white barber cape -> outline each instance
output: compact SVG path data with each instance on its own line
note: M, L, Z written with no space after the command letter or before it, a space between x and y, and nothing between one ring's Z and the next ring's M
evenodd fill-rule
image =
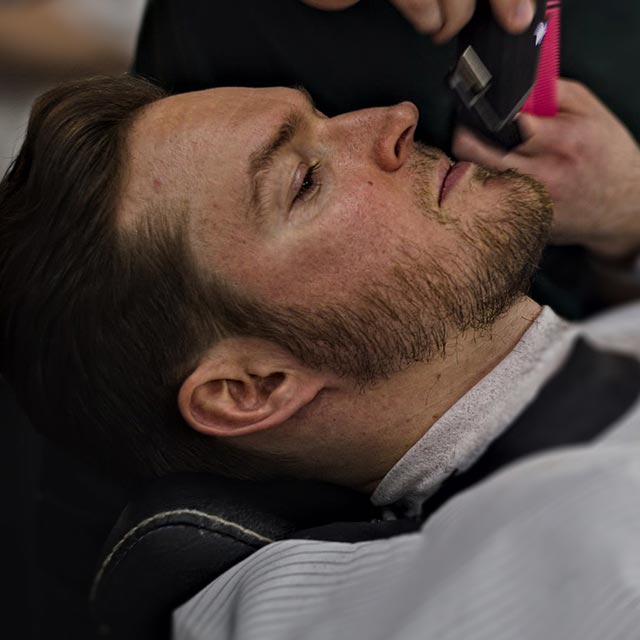
M637 404L595 441L535 455L508 466L445 503L418 531L388 539L351 543L291 539L268 544L218 578L173 613L173 637L177 640L520 640L604 640L640 638L640 408ZM640 355L640 304L634 304L577 326L564 322L546 307L512 352L446 413L387 474L371 498L377 505L402 505L408 513L414 512L453 470L468 467L532 400L563 361L578 334L587 337L596 345Z

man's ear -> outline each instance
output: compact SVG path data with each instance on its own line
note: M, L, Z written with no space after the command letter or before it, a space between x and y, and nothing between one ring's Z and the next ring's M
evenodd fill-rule
M328 381L323 374L304 367L291 353L272 343L254 338L234 338L223 340L208 351L182 385L178 395L178 403L182 416L191 427L204 434L222 437L242 436L280 425L312 401Z

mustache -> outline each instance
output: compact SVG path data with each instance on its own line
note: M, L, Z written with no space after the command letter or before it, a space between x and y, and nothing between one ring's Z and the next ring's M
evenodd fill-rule
M444 158L452 163L456 162L440 149L415 141L414 146L414 151L409 160L410 167L416 179L416 189L419 193L423 202L431 202L432 198L426 196L424 185L438 169L439 164ZM546 201L549 196L546 188L537 180L531 176L511 168L504 170L498 170L474 163L473 169L470 177L472 181L485 184L488 180L498 178L512 184L525 183L541 197Z
M437 177L443 161L454 162L444 152L437 148L428 146L419 142L415 142L414 147L408 161L408 167L412 177L412 185L415 198L423 214L436 220L443 222L440 218L437 200L438 196L437 190L439 185L434 184L438 181Z
M454 162L441 150L416 141L414 144L414 148L409 160L409 164L412 169L419 174L428 175L424 172L430 172L436 169L437 165L444 159Z

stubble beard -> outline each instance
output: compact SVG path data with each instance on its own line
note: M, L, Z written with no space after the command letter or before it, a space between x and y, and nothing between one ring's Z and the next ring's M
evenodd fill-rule
M310 368L325 369L352 379L364 388L415 363L428 361L444 354L449 337L468 331L488 329L517 300L527 292L546 240L551 220L552 205L544 188L530 177L511 171L499 173L477 167L471 179L481 184L498 179L509 187L498 211L465 214L464 219L444 220L437 208L437 195L425 188L433 175L434 163L443 156L429 147L418 146L410 165L416 176L415 199L423 214L446 225L455 237L457 250L454 254L440 246L425 248L407 239L398 249L395 264L386 273L371 281L357 292L351 304L328 303L315 308L294 307L276 308L261 305L254 316L259 318L255 326L243 328L253 334L280 343Z

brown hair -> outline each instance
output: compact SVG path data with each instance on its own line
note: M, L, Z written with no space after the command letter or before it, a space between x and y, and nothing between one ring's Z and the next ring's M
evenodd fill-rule
M243 453L187 427L177 408L177 393L182 380L206 348L227 332L234 314L234 297L220 285L203 282L195 268L180 225L169 223L170 216L159 212L152 226L145 217L137 230L125 233L116 226L116 210L126 166L126 136L133 120L147 106L165 96L160 89L143 80L126 75L119 77L99 77L63 84L42 95L34 104L24 144L0 184L0 364L33 424L51 438L108 467L122 468L135 475L150 476L177 470L205 471L250 478L274 475L269 459Z

